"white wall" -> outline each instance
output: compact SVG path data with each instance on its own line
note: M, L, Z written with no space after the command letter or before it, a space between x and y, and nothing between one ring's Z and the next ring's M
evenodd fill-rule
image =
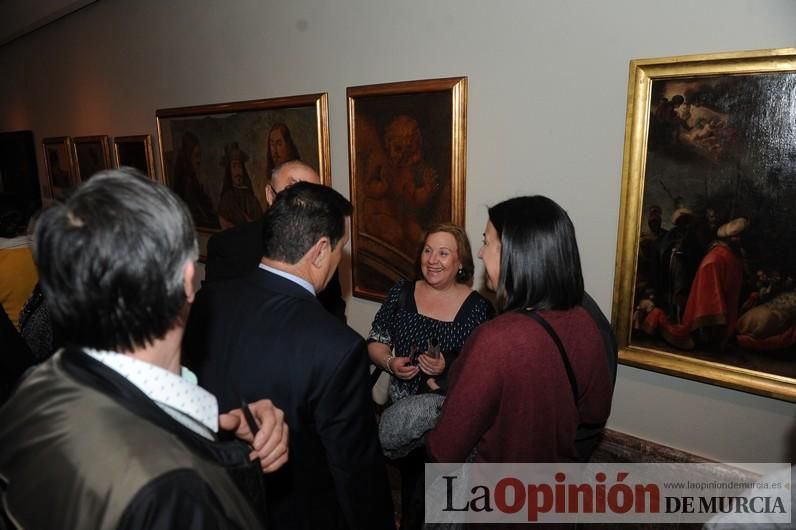
M631 58L795 46L796 3L786 0L685 0L545 1L365 0L311 1L103 0L0 49L0 130L32 129L36 136L156 134L155 109L326 91L329 95L333 186L348 195L346 86L457 75L469 75L467 201L467 230L476 245L486 219L485 206L517 194L546 193L559 201L571 214L578 231L588 289L610 315L619 201L628 64ZM724 461L788 461L796 424L796 405L626 367L620 368L611 427ZM355 299L349 301L349 321L355 329L366 334L377 304Z

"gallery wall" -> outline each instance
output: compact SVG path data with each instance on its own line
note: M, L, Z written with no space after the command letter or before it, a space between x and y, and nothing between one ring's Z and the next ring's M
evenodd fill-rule
M587 287L608 315L611 309L627 91L628 62L632 58L796 46L796 1L725 0L656 2L652 0L576 1L378 0L209 1L205 0L102 0L0 48L0 131L32 129L37 139L56 136L156 134L155 110L165 108L328 91L333 187L348 195L346 86L460 75L469 76L466 228L475 246L479 244L488 206L513 195L539 193L555 197L570 213L578 231ZM741 462L788 461L796 438L796 405L624 366L619 371L610 427L718 460ZM378 304L349 298L348 323L365 335ZM350 292L350 263L344 263L343 286Z

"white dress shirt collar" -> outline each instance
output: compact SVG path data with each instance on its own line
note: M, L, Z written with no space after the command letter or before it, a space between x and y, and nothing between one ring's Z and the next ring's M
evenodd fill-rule
M304 279L298 276L292 274L269 266L262 263L258 265L262 269L282 277L291 281L299 285L315 296L316 294L315 290L311 283Z
M214 396L191 381L192 373L183 367L187 377L182 377L162 368L128 355L114 352L83 349L87 354L124 377L173 417L196 432L206 437L208 434L194 428L197 424L213 433L218 432L218 403ZM185 422L181 420L186 416L193 421ZM179 413L181 417L175 416L172 411Z

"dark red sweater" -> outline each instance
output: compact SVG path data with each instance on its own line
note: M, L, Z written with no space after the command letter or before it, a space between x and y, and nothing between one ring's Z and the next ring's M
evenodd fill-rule
M610 410L612 388L604 346L598 328L583 308L578 307L565 311L540 312L560 337L574 370L579 389L579 402L576 409L566 371L555 343L542 327L524 314L506 313L478 327L465 343L461 354L451 373L449 392L436 427L427 436L427 448L433 460L440 462L463 462L473 448L478 448L478 462L559 462L576 461L575 434L578 423L599 423L607 420Z

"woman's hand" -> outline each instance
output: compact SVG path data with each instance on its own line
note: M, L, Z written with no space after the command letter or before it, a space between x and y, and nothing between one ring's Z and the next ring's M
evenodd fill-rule
M446 364L444 356L441 352L438 358L431 357L431 356L423 352L418 358L419 367L424 373L432 377L440 376L444 372Z
M409 380L413 378L418 374L419 370L418 366L413 366L409 357L398 356L391 359L390 365L393 375L403 380Z

